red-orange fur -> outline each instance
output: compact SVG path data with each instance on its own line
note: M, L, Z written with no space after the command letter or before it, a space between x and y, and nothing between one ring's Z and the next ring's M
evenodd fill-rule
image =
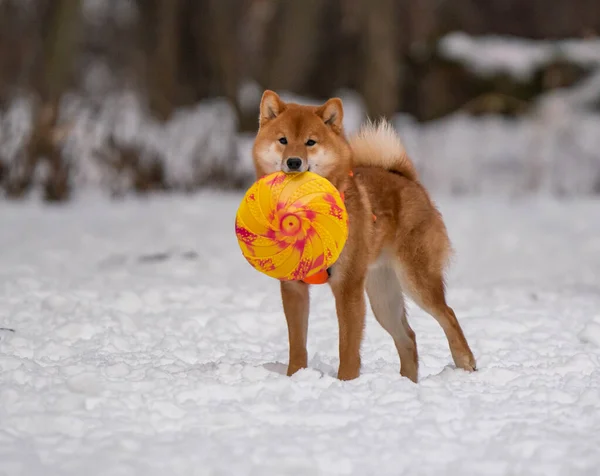
M319 107L285 103L273 91L265 91L261 103L260 124L253 150L253 156L257 177L285 168L287 157L297 157L302 160L303 170L309 169L329 179L344 194L350 220L349 238L341 255L333 267L329 283L335 297L339 328L339 348L340 362L338 377L345 380L358 377L360 370L360 352L366 309L365 291L377 319L393 338L401 361L401 374L416 382L418 377L418 357L415 336L406 318L403 293L407 294L422 308L436 318L444 331L456 366L471 371L476 369L475 360L454 313L445 300L444 271L451 249L443 219L418 180L416 171L395 132L387 123L369 124L357 135L347 140L343 130L343 106L338 98L331 99ZM288 376L307 366L306 344L308 324L309 298L308 285L301 282L281 282L281 291L289 335L290 356ZM307 145L308 140L315 140L314 146ZM280 139L285 137L287 144L281 144Z

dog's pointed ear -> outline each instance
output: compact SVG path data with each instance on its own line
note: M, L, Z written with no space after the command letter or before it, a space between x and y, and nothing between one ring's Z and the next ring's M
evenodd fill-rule
M285 104L280 98L278 94L270 90L266 90L263 94L261 101L260 106L259 122L260 126L277 117L285 108Z
M330 126L338 135L343 131L343 105L341 99L337 98L330 99L316 110L316 114L323 119L326 125Z

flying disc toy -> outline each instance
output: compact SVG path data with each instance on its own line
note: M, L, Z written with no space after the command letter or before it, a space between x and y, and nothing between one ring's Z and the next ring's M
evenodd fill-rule
M327 269L336 262L348 238L348 215L341 195L330 181L312 172L293 174L277 172L258 179L245 194L236 215L236 234L242 254L255 269L269 276L283 281L300 280L312 284L318 284L327 281Z

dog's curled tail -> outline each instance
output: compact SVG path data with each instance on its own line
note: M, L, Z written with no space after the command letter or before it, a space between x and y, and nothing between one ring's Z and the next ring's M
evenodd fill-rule
M349 142L353 152L353 165L356 167L379 167L402 174L409 180L416 181L418 177L416 169L407 154L398 134L390 123L385 120L382 120L377 123L369 122L363 126L357 134L349 138Z

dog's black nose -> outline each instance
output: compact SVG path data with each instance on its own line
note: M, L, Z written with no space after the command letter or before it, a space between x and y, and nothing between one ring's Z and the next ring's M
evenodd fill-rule
M289 170L294 171L298 170L301 168L302 164L302 160L296 157L292 157L287 159L286 163Z

